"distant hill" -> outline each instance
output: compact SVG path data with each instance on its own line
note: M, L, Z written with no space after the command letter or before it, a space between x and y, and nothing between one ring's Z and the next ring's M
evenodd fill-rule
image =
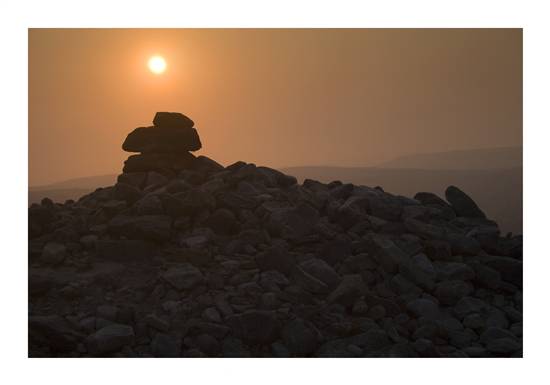
M77 200L78 198L95 190L100 187L112 186L116 181L117 175L113 174L111 175L107 175L84 177L72 179L47 185L29 187L29 204L40 202L45 196L57 202L63 202L69 199Z
M396 158L387 162L381 163L375 166L383 168L399 168L424 169L429 170L434 169L457 170L488 169L504 169L522 167L522 147L503 147L501 148L492 148L456 151L434 153L412 154Z
M385 191L410 197L421 191L433 192L444 198L444 192L447 186L455 185L469 194L489 217L497 221L504 232L522 233L522 168L482 170L441 170L399 169L360 167L349 168L345 167L313 167L294 167L282 169L285 173L295 176L301 181L306 178L327 182L338 180L345 182L370 186L381 186Z

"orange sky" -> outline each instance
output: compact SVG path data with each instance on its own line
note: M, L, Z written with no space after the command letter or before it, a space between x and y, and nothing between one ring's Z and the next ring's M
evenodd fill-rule
M134 127L149 125L156 111L178 111L190 116L195 122L203 144L200 152L226 165L238 160L275 167L306 165L371 165L408 153L517 145L522 144L522 31L517 29L451 30L364 30L150 29L30 29L29 34L29 185L34 186L81 176L120 173L123 161L131 154L122 151L121 143ZM155 53L164 56L169 67L161 77L150 73L146 61Z

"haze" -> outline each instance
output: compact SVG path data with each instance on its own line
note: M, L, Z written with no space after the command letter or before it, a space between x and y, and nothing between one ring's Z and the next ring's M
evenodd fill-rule
M225 165L240 160L278 168L305 165L370 166L407 154L491 147L522 146L522 33L520 29L418 30L308 30L138 29L30 29L29 34L29 185L34 186L84 176L119 173L128 154L122 151L121 144L128 133L138 126L150 125L155 111L179 111L195 120L204 147L200 152ZM166 72L157 76L147 69L147 59L156 54L163 56L168 64Z

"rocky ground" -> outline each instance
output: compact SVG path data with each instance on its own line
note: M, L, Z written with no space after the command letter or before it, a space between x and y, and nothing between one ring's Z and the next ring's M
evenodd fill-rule
M75 202L55 203L48 199L29 207L29 356L36 357L522 357L522 237L501 235L498 228L465 193L451 185L447 190L445 200L431 193L421 192L413 198L392 195L380 189L335 182L324 184L308 179L300 186L294 178L272 169L239 162L225 168L205 156L162 154L163 146L154 146L154 153L137 145L143 153L128 160L116 186L99 189ZM192 151L201 145L191 130L193 147L169 146L179 151Z

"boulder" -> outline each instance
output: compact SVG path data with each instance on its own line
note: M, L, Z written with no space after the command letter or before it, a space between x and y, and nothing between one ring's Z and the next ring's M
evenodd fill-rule
M281 336L285 345L289 350L293 356L300 357L308 356L316 350L318 344L317 339L317 334L303 319L296 319L287 323L283 328L281 332Z
M29 342L48 346L53 352L68 352L76 349L77 345L84 336L79 332L73 329L69 322L59 315L53 315L49 316L33 316L29 317Z
M157 153L176 154L199 150L202 146L197 132L194 128L188 127L141 127L137 128L128 135L122 146L123 150L130 152L153 153Z
M65 245L57 243L51 242L44 246L41 257L41 262L52 265L57 265L63 262L67 254L67 250Z
M486 218L485 214L481 210L473 200L464 192L457 187L452 185L447 188L445 192L445 196L447 200L455 211L457 216L477 218Z
M210 228L216 233L224 235L231 235L237 233L239 230L240 225L234 214L230 210L221 208L217 210L211 215L208 218L204 223L208 227Z
M119 351L125 346L129 346L133 345L135 338L133 327L126 325L113 323L102 328L91 335L86 340L86 345L89 352L94 355L103 355Z
M181 352L181 338L177 336L163 333L156 333L151 342L151 350L152 354L156 357L165 358L175 358L180 356Z
M149 242L141 240L134 240L122 239L120 240L97 240L95 243L97 256L101 258L122 262L129 262L137 260L151 260L155 254L156 250L155 246Z
M339 303L345 305L351 305L368 290L361 276L357 274L351 274L349 275L345 275L340 283L328 297L327 300L330 303Z
M438 284L434 292L435 297L444 305L455 305L458 301L464 297L468 296L473 291L473 287L471 283L459 280L447 280L449 281L444 281Z
M329 265L321 259L316 258L312 258L300 263L300 268L304 270L307 273L316 278L325 284L329 288L334 289L339 283L341 279L338 273Z
M184 263L172 267L165 272L161 277L178 290L182 290L191 289L204 281L204 277L200 270L196 268L192 265L188 263Z
M124 215L120 215L113 218L108 224L108 229L109 233L115 236L122 236L128 239L147 240L160 242L167 241L171 236L171 227L172 221L169 216L161 215L145 215L134 217Z
M281 325L274 312L268 311L251 310L240 314L231 316L227 318L227 323L232 329L234 334L250 345L266 345L276 340L279 336Z
M157 112L154 117L153 122L154 126L160 128L178 128L185 129L190 128L194 126L194 122L190 118L183 114L175 112Z
M175 172L192 168L195 160L195 158L191 153L185 152L175 154L171 153L145 153L132 155L124 162L123 173L133 173L155 171L170 171Z

